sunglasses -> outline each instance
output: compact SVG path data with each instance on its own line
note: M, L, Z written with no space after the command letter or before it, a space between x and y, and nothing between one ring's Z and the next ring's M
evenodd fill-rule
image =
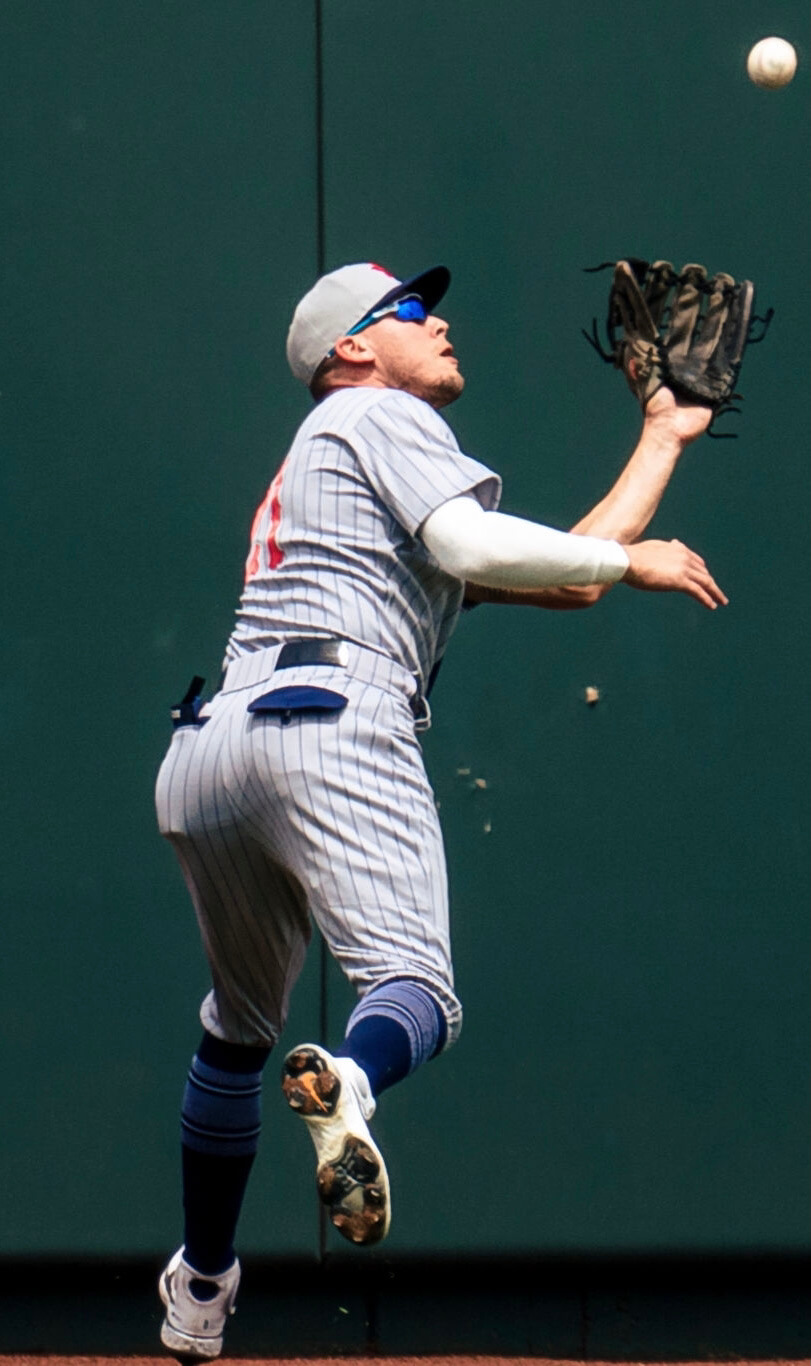
M414 322L424 322L428 316L428 312L422 300L416 296L407 296L373 312L362 319L343 335L352 336L357 334L386 316L395 316L399 321ZM334 348L328 352L328 357L332 357L335 353Z

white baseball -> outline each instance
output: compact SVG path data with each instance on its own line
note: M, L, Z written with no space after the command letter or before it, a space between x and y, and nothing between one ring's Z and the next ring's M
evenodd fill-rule
M747 72L753 83L763 88L779 88L787 85L793 79L797 66L797 54L791 43L781 37L771 36L761 40L752 47L747 59Z

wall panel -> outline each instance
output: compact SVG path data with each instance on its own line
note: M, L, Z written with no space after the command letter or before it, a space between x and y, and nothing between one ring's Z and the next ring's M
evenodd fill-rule
M151 787L168 737L168 710L197 670L215 683L238 592L251 516L282 453L302 402L284 358L284 331L301 282L316 270L313 8L258 0L167 5L160 0L66 0L58 5L33 2L4 6L3 423L4 458L3 883L5 941L2 962L4 1084L2 1245L12 1251L150 1251L178 1241L177 1113L188 1058L200 1034L195 1012L207 978L192 915L174 858L155 830ZM259 1186L244 1237L302 1251L315 1247L316 1213L288 1199L290 1167L313 1179L294 1125L277 1135L276 1164L260 1167ZM315 962L296 1001L307 1019L319 1000Z
M696 261L752 279L776 315L771 337L746 360L738 441L703 441L688 452L654 523L654 535L679 537L703 552L732 603L714 616L690 601L614 591L593 613L557 614L481 607L460 625L435 694L435 726L424 745L445 825L451 869L458 978L468 1017L459 1048L380 1106L399 1198L392 1247L481 1250L790 1248L799 1245L804 1163L800 1104L807 1061L798 1028L807 997L807 727L805 701L808 464L807 197L796 167L807 157L807 17L800 4L758 5L540 5L534 2L350 3L326 9L326 265L370 257L405 275L444 260L455 274L444 308L469 386L449 417L465 448L504 473L504 509L566 527L608 488L635 439L639 419L620 376L597 363L578 331L603 313L607 279L582 268L626 254ZM764 93L744 77L745 55L767 25L799 46L801 71L790 89ZM593 710L583 700L588 684L602 692ZM336 984L336 1026L345 1001Z

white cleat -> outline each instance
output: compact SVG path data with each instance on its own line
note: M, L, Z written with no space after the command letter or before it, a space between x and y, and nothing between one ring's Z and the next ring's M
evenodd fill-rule
M367 1123L376 1109L367 1076L353 1059L334 1056L316 1044L304 1044L289 1052L283 1063L282 1087L289 1106L305 1120L317 1154L317 1191L337 1231L354 1244L370 1245L383 1240L390 1229L390 1188L384 1160L371 1135Z
M236 1311L234 1303L240 1279L240 1265L237 1259L227 1271L216 1276L201 1275L184 1260L182 1246L174 1255L160 1276L158 1286L160 1297L166 1309L160 1336L162 1344L185 1361L214 1360L222 1352L224 1328L229 1317ZM217 1287L217 1292L212 1298L204 1300L196 1298L191 1285L197 1281L209 1282Z

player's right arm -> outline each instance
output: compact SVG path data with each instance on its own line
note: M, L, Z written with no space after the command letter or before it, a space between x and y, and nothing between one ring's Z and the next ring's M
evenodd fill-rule
M616 540L562 532L528 520L484 510L473 496L453 497L429 515L420 530L421 539L442 568L451 575L489 590L516 592L566 585L611 584L621 580L636 588L652 591L676 591L685 593L711 609L728 602L701 557L680 542L651 540L623 547Z

